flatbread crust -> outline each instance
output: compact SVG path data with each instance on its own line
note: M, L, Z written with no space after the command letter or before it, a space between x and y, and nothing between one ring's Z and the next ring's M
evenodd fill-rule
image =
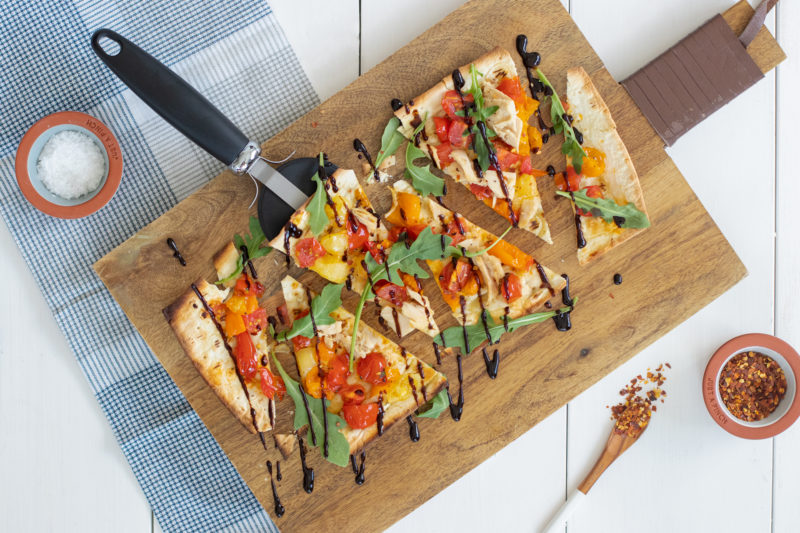
M445 116L441 103L446 92L454 89L451 73L435 85L396 111L395 115L402 123L397 130L410 140L416 127L427 117L423 135L417 139L419 148L428 155L437 167L467 188L472 184L489 187L494 197L491 206L507 202L499 174L492 170L485 171L482 179L476 175L472 160L464 149L454 149L451 153L452 163L445 166L439 157L436 148L439 144L433 121L434 116ZM475 64L477 70L485 75L480 81L486 106L497 105L499 109L487 121L489 127L493 129L503 141L514 149L518 151L523 128L529 127L517 115L514 101L495 87L503 77L518 77L513 57L505 49L498 47L459 69L465 81L463 92L467 92L471 87L470 65ZM515 211L519 213L518 226L532 233L546 242L552 244L549 226L544 216L542 204L534 177L522 181L516 172L503 172L502 176Z
M422 393L423 387L416 386L416 393L409 387L411 393L409 397L398 401L384 404L383 426L385 431L396 422L410 415L418 408L434 397L446 384L446 377L376 331L362 321L359 326L357 344L358 353L362 356L372 351L380 351L391 365L401 364L411 371L401 373L399 380L407 380L408 374L418 381L417 361L422 365L424 377L424 395ZM337 320L334 327L324 326L319 328L320 336L324 339L329 331L337 344L349 347L353 328L354 318L352 314L340 307L330 314ZM308 309L308 301L307 292L314 296L312 291L290 276L286 276L282 281L283 294L291 317L295 312ZM364 429L342 428L341 432L349 442L351 454L359 450L377 436L377 423Z
M536 267L537 262L533 257L534 266L526 271L513 270L520 278L522 289L522 296L508 304L501 294L497 279L513 269L506 267L496 258L490 254L483 254L473 258L482 280L482 295L466 297L466 321L459 307L451 307L454 316L459 322L469 325L479 323L482 308L486 309L496 321L500 322L508 307L508 318L515 318L532 313L566 285L566 281L544 265L540 265L553 291L544 284ZM421 198L420 219L429 226L436 227L443 222L448 223L457 215L465 231L464 238L457 246L462 247L468 252L482 250L493 244L498 237L474 224L460 214L456 214L429 197ZM403 180L398 180L392 185L393 205L397 205L396 197L398 192L417 194L409 183ZM438 285L438 277L448 260L428 260L427 263Z
M162 311L185 352L194 364L198 371L219 398L250 433L270 431L275 414L275 403L264 395L258 384L248 383L249 402L238 378L234 361L226 345L226 341L192 288ZM207 302L220 302L224 300L228 290L221 290L216 286L201 279L194 283ZM251 405L255 412L255 425L250 411Z
M584 135L584 146L596 148L604 152L606 157L606 168L600 179L604 184L607 198L612 198L622 204L632 202L642 211L647 213L639 179L627 149L617 131L615 123L607 106L586 71L581 67L574 67L567 71L567 99L574 124ZM598 217L581 217L581 225L587 245L577 251L579 262L582 266L608 250L646 229L621 228Z

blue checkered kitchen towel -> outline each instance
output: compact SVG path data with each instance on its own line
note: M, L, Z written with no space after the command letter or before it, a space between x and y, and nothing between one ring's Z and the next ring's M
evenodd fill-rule
M166 531L260 531L276 529L213 438L90 267L95 261L220 172L221 164L200 150L160 119L114 76L90 50L90 35L101 26L115 29L179 73L253 138L264 141L316 105L319 101L267 3L244 0L146 0L114 2L99 0L66 1L5 0L0 11L0 211L32 271L61 329L67 337L162 528ZM25 131L39 118L60 110L79 110L97 117L113 130L123 150L124 172L121 186L110 204L95 214L80 220L60 220L40 213L27 202L17 187L14 170L14 152Z

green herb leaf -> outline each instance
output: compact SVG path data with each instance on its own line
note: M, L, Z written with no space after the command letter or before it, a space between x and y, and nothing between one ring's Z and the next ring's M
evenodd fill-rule
M288 331L279 333L277 337L277 341L286 341L296 336L301 335L309 338L314 336L314 330L313 325L321 326L333 324L336 320L329 314L342 305L341 294L343 284L328 284L323 289L321 293L312 299L310 313L305 316L294 321L292 328Z
M466 329L470 350L477 347L487 339L486 329L488 329L491 344L495 344L506 331L505 327L502 323L498 324L487 312L487 328L485 328L482 322L464 327L456 326L448 328L435 338L435 342L450 347L458 347L465 356L468 352L464 340L464 329ZM571 306L564 307L556 311L540 312L508 320L508 332L523 326L542 322L559 314L571 311L579 299L575 297Z
M510 225L499 238L498 238L487 247L483 249L475 251L468 251L462 254L462 250L458 247L454 246L448 246L444 255L451 256L462 256L471 258L485 254L501 241L509 232L513 228Z
M329 224L329 220L325 211L325 207L327 198L327 192L324 185L319 176L319 170L310 178L316 183L317 187L315 192L308 205L307 209L309 213L309 223L311 231L315 236L319 236ZM319 166L323 168L324 164L323 154L319 153Z
M416 240L407 247L405 242L399 241L392 246L387 256L384 264L379 264L369 253L365 257L371 285L380 280L387 280L393 283L399 283L401 279L399 271L422 278L428 278L428 273L416 262L420 260L439 259L443 256L442 249L442 236L433 233L431 227L426 227L419 235ZM445 251L452 241L451 237L444 235ZM371 289L366 298L373 297Z
M479 121L486 125L488 118L498 110L499 106L484 107L484 100L482 92L479 85L478 78L479 73L472 63L470 69L471 81L471 85L468 93L473 95L474 105L468 107L468 113L472 120L472 125L469 129L469 133L474 134L474 146L476 153L478 162L482 171L486 171L490 166L489 154L492 147L487 145L483 138L477 125ZM493 137L497 134L487 127L487 137Z
M442 389L437 395L417 410L417 416L427 418L438 418L441 413L450 407L446 389Z
M618 226L621 228L646 228L650 226L650 222L645 213L641 211L632 203L628 203L624 205L619 205L612 199L587 197L586 189L582 189L578 191L570 192L556 190L556 193L565 197L574 199L575 205L586 211L591 211L592 214L600 217L607 222L619 222Z
M233 241L236 248L239 253L235 270L228 276L216 282L214 282L219 285L236 279L244 271L243 257L241 253L242 246L247 249L249 259L253 260L266 255L273 250L268 246L260 246L266 241L266 237L256 216L251 216L249 220L249 235L242 236L238 234L234 235Z
M554 88L541 70L538 67L536 70L539 80L546 86L550 88L552 92L549 97L551 119L556 133L564 133L565 140L561 148L562 153L570 157L574 168L577 174L581 172L583 157L586 157L586 153L576 138L573 127L564 119L566 112L560 99Z
M313 430L316 440L316 446L322 448L324 443L325 425L324 417L327 417L328 433L328 455L326 459L334 464L344 467L349 464L350 447L348 441L338 429L347 427L346 422L337 415L324 411L322 400L314 398L310 395L305 394L308 405L308 412L306 409L299 383L291 378L285 371L273 352L272 359L285 384L287 393L293 399L295 410L294 429L298 430L307 425ZM309 443L313 446L313 442L309 437ZM309 412L312 417L309 421Z
M380 167L384 160L393 155L405 139L403 135L397 130L400 126L400 120L396 117L392 117L387 124L384 130L381 141L381 148L374 162L376 168ZM366 181L373 179L374 171L370 171Z
M405 177L411 180L412 185L420 195L425 196L429 194L436 196L441 196L444 192L444 180L433 174L430 170L430 164L424 167L416 166L414 163L415 159L426 158L427 154L415 145L413 140L416 136L423 128L427 119L427 113L422 121L415 129L410 140L407 145L405 157Z

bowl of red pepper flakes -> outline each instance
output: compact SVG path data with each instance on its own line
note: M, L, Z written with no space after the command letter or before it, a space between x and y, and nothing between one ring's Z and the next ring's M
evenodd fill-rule
M730 433L739 437L751 439L760 439L773 437L791 426L800 416L800 398L797 393L797 378L800 374L800 355L785 341L767 334L751 333L734 338L722 345L713 355L709 361L704 374L702 388L703 397L709 413L716 423Z

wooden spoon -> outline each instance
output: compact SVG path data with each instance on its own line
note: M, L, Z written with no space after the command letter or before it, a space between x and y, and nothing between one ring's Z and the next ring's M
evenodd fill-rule
M628 433L617 430L616 425L612 430L604 450L587 476L570 495L567 500L560 508L556 514L542 531L546 533L554 533L558 531L563 531L563 527L579 504L583 501L588 492L606 469L633 444L637 441L649 424L647 424L632 435Z

